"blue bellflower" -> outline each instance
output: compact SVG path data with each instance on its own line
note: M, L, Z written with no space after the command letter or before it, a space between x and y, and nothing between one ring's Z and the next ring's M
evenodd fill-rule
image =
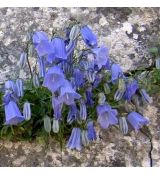
M83 86L84 82L84 74L77 68L75 68L73 74L73 76L76 88L81 88L79 87Z
M93 121L89 121L87 124L87 134L88 132L87 136L88 134L88 139L89 141L93 141L97 139L96 132L94 126Z
M11 101L9 103L5 105L5 118L6 122L5 120L5 125L16 125L20 123L25 120L24 116L22 116L22 115L16 103L17 102Z
M80 151L82 147L81 144L81 129L79 128L73 128L72 131L71 135L67 144L66 147L72 149L78 149L76 150Z
M85 26L81 28L81 34L83 39L87 46L92 47L96 47L97 45L97 38L90 28L87 26Z
M136 80L134 80L132 81L127 83L126 86L126 90L124 95L124 99L128 101L131 101L131 97L135 94L138 88L138 84Z
M48 88L51 92L55 92L56 91L62 86L64 82L64 78L65 78L63 73L61 69L59 68L61 67L55 66L53 67L52 67L49 69L48 70L44 78L43 86Z
M141 127L142 129L143 125L145 125L149 124L149 120L145 118L141 115L139 113L132 111L134 112L129 113L127 117L127 119L132 126L135 130L136 131L138 131Z
M106 66L106 65L108 62L109 53L108 48L104 47L99 47L101 48L96 48L92 49L92 50L95 55L95 63L98 67L100 69L103 67L101 66Z
M112 109L110 105L98 105L97 108L97 112L98 118L97 120L100 125L103 129L105 129L109 127L109 125L114 125L118 123L118 121L117 117L116 117L118 113L117 114L117 110L113 109Z
M76 99L80 99L81 97L82 96L75 92L75 91L72 87L70 83L66 80L63 85L60 89L60 94L59 99L61 103L64 103L68 105L74 104L74 100Z
M121 68L118 64L112 64L111 69L111 80L113 84L117 82L118 79L124 76Z
M32 37L32 41L35 46L36 46L42 42L44 41L48 41L49 40L47 34L45 32L41 31L37 32L35 32Z
M62 117L62 110L63 104L59 102L58 98L54 97L52 97L52 105L54 112L54 116L55 120L60 120Z
M86 104L89 106L93 106L94 104L94 100L93 102L92 95L93 95L92 92L92 87L89 87L86 91Z
M78 112L79 112L77 108L76 104L73 104L69 106L69 110L67 118L67 123L71 124L72 122L78 119Z

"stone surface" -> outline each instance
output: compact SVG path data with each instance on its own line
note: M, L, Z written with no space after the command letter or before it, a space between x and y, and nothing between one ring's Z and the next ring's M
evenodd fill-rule
M99 37L99 45L107 45L110 50L110 58L121 65L124 71L132 70L142 66L147 67L152 63L152 59L148 52L148 47L152 41L155 41L160 34L160 8L0 8L0 83L12 76L16 69L16 63L20 54L25 47L25 36L28 31L44 30L51 36L53 30L60 32L72 21L77 20L83 24L88 24ZM139 133L131 132L127 136L123 136L117 127L113 127L103 131L98 128L99 132L99 139L89 147L84 149L80 152L66 149L61 152L58 144L53 141L47 147L36 142L18 142L0 141L0 166L113 166L150 166L152 161L152 166L160 166L160 117L159 113L160 107L160 99L156 97L153 105L146 107L144 113L151 121L149 128L151 132L152 139L140 132ZM20 73L26 78L27 76L27 69ZM30 59L31 63L35 64L31 57Z

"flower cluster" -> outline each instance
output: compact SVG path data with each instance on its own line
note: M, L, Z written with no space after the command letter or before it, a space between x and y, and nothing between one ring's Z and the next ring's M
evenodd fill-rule
M59 133L62 124L70 125L72 130L70 137L66 146L71 149L81 150L82 146L86 146L91 142L96 140L98 136L96 132L96 122L102 129L106 129L113 125L118 125L123 134L127 134L130 124L136 132L144 125L148 124L149 120L142 115L140 111L140 106L153 102L145 90L139 87L138 80L130 77L126 75L118 64L113 62L109 57L109 50L105 45L99 46L97 37L88 26L80 26L78 24L66 29L66 34L65 38L54 36L50 39L45 32L41 31L35 32L29 36L29 39L35 49L37 56L38 72L32 72L32 83L34 87L38 89L40 86L48 89L51 95L51 101L53 113L48 116L48 114L44 116L44 130L50 134L51 130L55 133ZM10 80L5 83L5 93L3 97L4 108L5 108L6 125L17 125L25 120L31 120L31 108L29 102L25 102L22 115L17 104L19 100L23 95L23 83L21 79L17 79L15 82ZM20 57L19 64L20 68L24 68L27 61L27 53L23 52ZM114 88L113 100L116 105L123 104L126 108L122 110L112 104L109 97ZM78 42L83 39L83 44L80 48ZM131 109L129 105L135 106Z

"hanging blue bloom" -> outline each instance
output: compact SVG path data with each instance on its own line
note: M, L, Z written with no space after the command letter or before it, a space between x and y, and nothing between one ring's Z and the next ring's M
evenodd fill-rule
M117 114L117 110L113 109L112 109L110 105L98 105L97 108L97 112L98 118L97 120L100 125L103 129L105 129L109 127L109 125L114 125L118 123L118 121L117 117L116 117L118 113Z
M68 105L74 104L74 100L76 99L80 99L81 97L82 96L75 92L75 91L72 87L70 83L66 80L63 85L60 89L60 94L59 99L61 103L64 103Z
M9 103L5 105L5 118L6 122L5 120L5 125L16 125L20 123L25 120L24 116L22 116L22 115L16 103L17 102L11 101Z
M32 37L32 41L35 46L36 46L42 42L44 41L48 41L49 40L47 34L45 32L41 31L37 32L35 32Z
M87 46L92 47L96 47L97 45L97 36L96 38L95 34L93 34L92 30L87 26L85 26L81 28L81 34L83 39Z
M127 101L131 101L131 97L135 94L138 88L138 84L136 80L134 80L132 81L127 83L126 86L126 90L124 95L124 99L129 100Z
M96 48L92 49L92 50L95 55L95 63L98 67L100 69L103 67L101 66L106 66L107 62L108 64L109 53L108 48L104 47L99 47L101 48Z
M139 113L132 111L134 112L129 113L127 117L127 119L132 126L135 130L136 131L138 131L141 127L142 129L143 125L145 125L149 124L149 120L145 118L141 115Z
M69 106L69 110L67 118L67 123L71 124L72 122L78 119L78 112L79 112L77 108L76 104L73 104Z
M82 147L81 144L81 129L79 128L73 128L72 131L71 135L67 144L66 147L70 149L76 149L80 151Z
M92 87L89 87L86 91L86 104L89 106L93 106L94 105L94 101L92 99L92 95L93 97L92 92Z
M118 64L112 64L111 69L111 80L113 84L117 82L118 79L124 76L121 68Z
M16 93L16 88L15 83L11 80L9 80L5 82L5 91L11 91L15 93Z
M55 37L57 38L53 38L51 42L53 47L54 47L55 55L55 59L58 60L66 60L67 58L67 53L64 40L61 38Z
M46 67L44 58L43 57L39 57L38 60L39 72L39 76L40 78L45 76L46 71Z
M51 92L54 92L58 90L64 83L64 79L65 79L64 75L62 71L58 66L53 66L55 67L51 67L50 70L49 68L44 78L43 86L48 88Z
M79 87L83 86L84 82L84 74L77 68L75 68L73 74L73 76L75 83L76 88L81 88Z
M62 110L63 104L59 102L58 98L54 97L52 97L52 105L54 112L54 117L56 120L60 120L62 117Z
M87 125L88 139L89 141L93 141L97 139L96 133L93 122L92 120L88 122Z

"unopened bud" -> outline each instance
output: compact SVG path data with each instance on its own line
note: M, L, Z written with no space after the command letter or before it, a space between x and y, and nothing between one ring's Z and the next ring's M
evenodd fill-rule
M44 122L44 128L46 132L50 133L51 131L51 121L50 117L46 116L45 115Z
M25 120L30 120L31 118L31 110L30 103L29 102L25 102L23 108L23 114L25 118Z
M58 133L59 131L59 120L53 119L53 122L52 129L54 133Z
M125 136L128 132L128 125L125 117L120 117L119 120L119 126L121 131Z
M80 30L79 26L78 25L74 25L76 26L73 26L70 32L69 38L71 39L69 40L74 40L78 37Z

